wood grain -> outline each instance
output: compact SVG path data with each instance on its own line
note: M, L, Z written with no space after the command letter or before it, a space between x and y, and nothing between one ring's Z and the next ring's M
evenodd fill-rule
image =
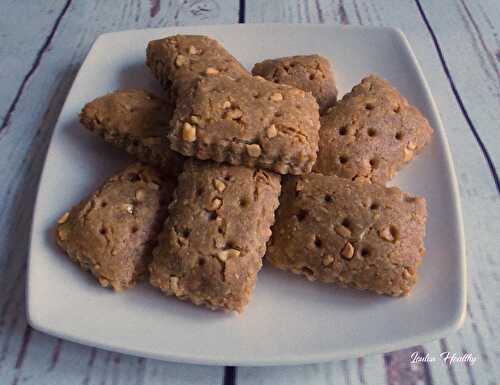
M497 326L500 322L500 268L497 259L500 248L500 202L492 171L500 160L499 110L500 9L496 0L389 1L363 0L276 0L221 1L209 0L169 1L153 0L112 2L103 0L90 2L36 0L28 3L12 2L2 5L0 60L0 116L2 124L0 132L0 232L0 349L0 384L220 384L225 383L274 385L341 384L363 385L392 384L437 384L441 385L496 384L500 376L500 338ZM361 25L387 25L402 29L407 35L428 80L447 129L461 191L469 262L469 299L466 324L459 332L444 339L401 351L325 364L266 368L238 368L234 371L221 368L167 363L109 352L57 339L32 330L26 324L24 292L27 246L32 207L41 168L52 129L69 87L91 43L100 33L125 29L192 24L233 23L251 22L335 23ZM409 364L408 355L415 350L438 357L444 351L471 353L478 359L474 365ZM472 124L491 159L490 166L471 128ZM441 58L432 33L441 51Z

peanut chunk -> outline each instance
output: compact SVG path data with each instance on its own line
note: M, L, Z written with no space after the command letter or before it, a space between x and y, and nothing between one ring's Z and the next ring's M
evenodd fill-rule
M196 139L196 127L187 122L185 122L183 126L182 136L184 141L190 142L194 142Z
M246 146L246 149L249 156L256 158L260 156L262 152L260 145L256 144L251 144Z
M240 255L240 251L235 249L230 249L226 250L223 250L219 252L218 251L217 257L223 262L225 262L228 258L237 257Z
M409 148L405 148L404 151L404 161L407 162L411 160L414 156L414 152L410 149Z
M217 69L212 67L208 67L205 72L206 72L207 75L215 75L219 73L219 69L218 71Z
M227 100L223 103L223 108L225 109L229 109L231 106L231 102Z
M394 237L389 227L384 227L383 229L379 230L379 236L383 239L390 242L394 241Z
M214 211L218 209L222 206L222 200L218 198L214 198L211 203L210 207L207 209L210 211Z
M270 98L273 101L278 102L283 100L283 95L280 93L273 93Z
M58 220L58 224L64 224L67 220L69 217L70 213L68 212L67 212Z
M341 254L344 258L349 259L350 259L353 257L354 253L354 248L350 242L347 242L343 249L342 248Z
M226 188L226 187L225 183L218 179L215 179L213 182L214 186L217 191L222 193Z
M134 206L131 204L124 204L123 207L129 214L133 214L134 212Z
M333 263L334 259L332 255L327 255L323 258L322 262L324 266L327 266Z
M277 136L278 131L275 125L276 124L272 124L272 125L268 127L266 133L268 138L273 138Z
M198 54L199 52L199 51L195 46L191 45L189 48L189 54L194 55Z
M180 67L188 63L188 61L187 57L184 56L179 54L176 58L175 63L177 67Z

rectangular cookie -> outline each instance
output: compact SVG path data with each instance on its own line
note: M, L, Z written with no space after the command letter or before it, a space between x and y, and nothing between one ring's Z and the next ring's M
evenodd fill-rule
M138 279L145 275L157 237L167 213L167 209L175 184L175 179L166 177L154 168L136 162L111 178L91 196L64 214L58 221L56 235L57 244L67 253L71 260L79 264L83 270L89 270L104 287L110 286L117 291L133 287Z
M147 65L166 90L176 92L180 89L189 88L194 81L201 77L218 73L224 74L233 78L238 78L242 76L250 76L247 70L217 41L206 36L194 35L176 35L161 39L150 41L147 47Z
M416 282L418 266L425 251L424 242L426 219L426 204L424 198L412 197L395 187L388 188L379 185L312 173L306 176L290 178L283 184L283 192L266 258L277 268L304 275L310 280L318 280L394 296L407 295Z
M255 285L257 273L260 269L267 242L271 235L270 228L274 221L274 212L278 205L278 199L280 192L280 177L272 173L256 169L189 160L185 164L184 170L180 175L164 228L159 238L159 243L154 252L154 258L149 267L151 284L159 288L166 294L190 301L197 305L204 305L212 309L222 309L241 312L250 299L251 293Z
M311 94L287 85L276 84L259 77L245 77L234 80L224 75L214 75L200 80L186 92L179 95L171 124L171 130L169 137L171 148L187 156L194 156L200 159L211 159L218 162L226 162L235 165L264 168L283 174L301 174L310 172L317 156L319 123L318 105Z
M169 122L171 118L174 106L172 101L158 97L145 90L137 89L128 89L113 92L98 98L86 104L80 114L80 121L86 128L102 137L107 142L126 151L142 161L160 167L171 175L176 175L181 168L183 159L179 154L171 150L166 135L169 129Z
M430 142L433 131L425 117L414 107L394 88L386 81L372 75L364 79L347 94L321 118L321 125L318 158L313 171L327 175L335 175L353 180L362 180L384 184L394 176L397 170L410 161Z
M280 84L287 84L306 91L311 92L316 99L321 114L336 103L337 95L337 91L333 74L330 63L327 59L319 55L298 55L294 56L266 60L259 63L255 64L252 70L252 74L261 76L270 81Z

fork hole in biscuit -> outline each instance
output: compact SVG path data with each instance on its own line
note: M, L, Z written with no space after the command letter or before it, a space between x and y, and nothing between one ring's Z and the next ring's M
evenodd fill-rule
M309 80L314 80L315 78L315 74L314 73L310 73L309 76Z
M352 224L351 220L348 218L344 218L342 222L341 221L341 225L345 227L350 230L352 230L351 228Z
M363 247L362 249L361 247L360 255L363 257L369 257L371 254L371 250L367 247Z
M348 157L344 155L343 155L339 157L339 162L342 164L344 164L348 162Z
M183 229L182 232L182 237L184 238L188 238L190 234L190 229Z
M101 227L99 230L99 232L101 235L105 235L107 233L107 229L105 227Z
M135 147L139 146L139 140L136 139L132 141L132 145Z
M131 233L134 234L138 232L139 228L136 226L132 226L131 229Z
M206 212L207 217L209 221L212 221L217 219L217 213L215 211L211 211L205 210Z
M136 173L131 173L129 174L128 175L128 180L133 183L140 181L140 176Z
M300 209L296 215L298 221L300 222L304 220L307 216L309 211L302 209L301 210Z
M347 125L346 125L339 127L339 135L343 136L347 135L348 131L348 129Z
M403 138L403 133L399 131L395 134L395 138L398 140L402 140Z
M204 191L202 187L201 187L196 190L196 194L198 197L202 195Z
M373 128L369 128L367 132L368 136L371 137L375 137L377 133L377 131Z
M102 201L100 204L101 208L103 208L107 206L107 202L106 201Z
M314 244L317 248L321 248L322 246L322 240L317 236L315 236L314 243Z
M201 268L202 267L204 266L206 262L205 258L201 257L198 260L198 264Z
M376 158L371 158L369 162L371 167L373 168L377 168L379 164L379 160Z
M395 113L399 113L401 109L402 108L398 105L396 105L393 109L393 110Z
M240 207L245 208L243 207L247 207L249 202L248 201L246 198L241 198L239 201L239 203Z
M372 103L366 103L365 107L367 111L368 110L373 110L375 107L376 106Z
M326 194L324 197L325 202L329 203L333 202L333 199L331 195L330 194Z
M375 210L379 209L380 205L376 202L373 202L370 206L370 210Z

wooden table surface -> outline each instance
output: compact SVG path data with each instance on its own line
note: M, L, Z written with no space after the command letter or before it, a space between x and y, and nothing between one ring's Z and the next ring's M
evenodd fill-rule
M324 384L369 385L386 384L491 385L500 383L500 184L495 166L500 162L500 4L497 0L390 0L169 0L86 1L82 0L2 0L0 7L0 294L0 384L96 384L152 385L157 384L320 385ZM245 22L333 23L398 27L405 32L425 73L447 130L459 182L467 242L468 266L468 302L466 323L460 331L443 339L405 350L324 364L284 367L252 368L214 367L169 363L110 352L65 341L35 331L27 325L24 298L29 231L35 194L48 143L57 117L70 86L91 44L99 34L112 31L177 25L239 23ZM410 364L409 355L414 351L439 357L441 352L470 353L477 361L444 365L439 362Z

